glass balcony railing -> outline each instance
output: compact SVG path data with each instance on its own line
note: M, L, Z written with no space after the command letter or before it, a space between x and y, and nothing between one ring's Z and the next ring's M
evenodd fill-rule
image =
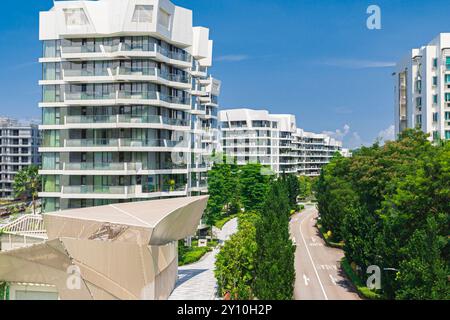
M117 75L121 75L150 76L155 76L159 73L159 69L155 68L143 67L144 68L128 67L123 67L123 66L117 68Z
M95 115L93 116L66 116L66 124L81 124L100 123L116 123L117 119L117 116L101 115Z
M169 81L182 83L189 84L191 80L190 76L183 74L175 74L161 71L160 69L156 68L145 67L141 68L131 67L125 67L121 66L123 67L118 67L116 71L118 76L158 76Z
M64 77L86 77L105 76L109 76L108 69L97 69L93 70L79 69L64 69Z
M65 140L65 147L118 147L119 145L119 140L117 139L68 139L70 140Z
M64 169L67 170L81 171L88 170L112 171L116 171L127 170L128 168L127 164L125 163L108 163L100 162L102 163L92 162L86 162L84 163L65 163L64 165Z
M87 53L91 53L102 52L99 44L95 44L97 45L80 45L66 46L62 46L61 49L62 54L68 54Z
M160 95L160 99L163 101L174 104L186 105L190 105L190 99L184 97L172 96L171 96L161 93Z
M81 100L106 100L115 99L116 97L116 93L114 92L105 93L87 92L77 92L73 93L66 93L65 96L65 100L74 100L72 101Z
M121 99L129 99L148 100L156 100L158 99L157 92L155 91L142 92L124 91L118 91L118 98Z
M187 187L187 184L181 183L177 183L174 185L164 185L160 186L150 185L143 185L142 192L145 193L151 193L168 192L166 193L175 192L181 192L186 191Z
M187 170L187 164L176 164L171 162L157 163L121 163L117 162L109 163L88 162L80 163L64 163L64 170L83 171L87 170L106 171L129 171L146 170L144 171L153 170L177 170L175 169L183 170Z
M135 186L103 186L87 185L85 186L66 186L62 189L64 194L103 194L122 195L135 194Z
M168 147L172 148L175 147L184 148L188 147L188 143L185 141L162 140L146 140L126 139L121 139L120 144L123 147Z
M129 42L126 41L121 43L116 42L113 44L92 43L86 44L77 43L70 45L65 44L61 46L61 54L74 54L97 53L133 52L156 52L168 58L175 60L186 62L191 62L192 56L184 50L174 51L165 48L153 41L141 42L135 42L137 41Z
M169 118L155 115L140 116L134 115L112 115L110 116L70 116L66 117L66 123L121 123L158 124L162 124L176 126L182 126L186 127L189 126L189 122L186 120Z

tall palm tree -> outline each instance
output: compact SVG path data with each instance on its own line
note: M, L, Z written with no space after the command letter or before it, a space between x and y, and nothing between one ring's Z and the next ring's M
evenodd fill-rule
M35 202L40 188L40 180L38 172L38 166L28 166L17 173L14 179L13 187L16 197L21 198L27 198L31 197L32 199L33 210L33 214L36 214L36 206Z

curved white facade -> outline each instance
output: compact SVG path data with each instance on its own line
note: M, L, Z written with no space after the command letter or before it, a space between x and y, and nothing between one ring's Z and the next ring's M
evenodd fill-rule
M342 143L326 135L307 132L296 127L296 117L292 115L275 115L263 110L241 109L231 109L219 112L219 118L222 135L221 140L222 151L230 158L236 158L238 164L243 165L249 163L259 163L269 166L276 174L289 173L310 176L318 176L322 167L329 162L336 152L343 152Z
M397 135L405 129L417 127L426 133L430 134L430 139L435 140L441 139L450 140L450 33L442 33L428 44L420 48L412 49L401 61L397 63L396 70L394 74L395 98L395 127Z
M166 0L101 0L97 1L57 1L49 11L40 13L40 39L43 43L43 55L40 61L43 67L41 108L43 112L42 130L43 186L44 209L48 211L138 200L196 195L207 191L206 171L210 164L204 156L211 154L217 147L217 112L221 83L210 76L208 70L212 65L213 41L209 39L209 29L193 26L192 11L177 6Z

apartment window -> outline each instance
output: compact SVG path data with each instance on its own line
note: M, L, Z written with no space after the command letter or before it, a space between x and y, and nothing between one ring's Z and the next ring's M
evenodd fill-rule
M446 66L447 70L450 70L450 57L446 57Z
M433 140L436 141L440 139L440 135L438 131L433 131Z
M433 122L438 122L438 113L433 113Z
M446 140L450 140L450 131L445 131L445 138Z
M421 127L422 123L422 115L416 115L416 126Z
M445 100L446 102L450 102L450 93L446 93L445 96Z
M433 68L437 68L438 66L438 60L439 59L435 58L433 60Z
M83 9L81 8L67 8L69 9L64 9L65 20L68 27L72 27L83 26L88 24L88 20L86 15Z
M438 102L438 95L433 95L433 104L437 104Z
M132 19L132 22L143 23L152 23L153 6L149 5L136 5L135 8Z
M420 93L422 88L422 82L421 80L417 80L416 83L416 91Z
M158 22L158 24L168 29L170 29L170 14L163 10L164 9L159 9Z
M448 75L445 75L445 83L448 84L450 83L450 75L446 74Z
M450 112L445 112L445 119L446 121L450 120Z
M421 107L422 105L422 98L421 97L417 97L416 100L416 105L417 107Z
M438 84L438 78L439 77L435 76L432 78L433 86L437 86Z

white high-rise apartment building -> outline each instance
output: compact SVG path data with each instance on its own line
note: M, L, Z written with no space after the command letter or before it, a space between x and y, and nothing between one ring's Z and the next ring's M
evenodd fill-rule
M16 120L8 118L0 118L0 199L14 199L13 183L16 174L21 170L31 165L40 166L40 159L38 149L40 140L38 126L31 123L22 123Z
M397 134L408 128L415 128L417 127L430 134L432 140L445 139L450 139L450 33L441 33L438 37L431 41L428 45L424 46L419 49L413 49L396 65L395 80L395 125Z
M196 195L207 192L207 170L210 165L205 158L216 149L218 97L221 83L209 75L208 70L212 65L213 42L209 38L209 28L193 27L193 11L176 6L167 0L100 0L96 1L56 1L52 10L40 13L40 39L43 43L42 70L42 103L43 123L41 127L43 139L42 160L43 191L39 194L44 200L44 211L101 205L113 203Z
M342 149L342 143L326 135L307 132L296 127L296 117L292 115L275 115L263 110L241 109L231 109L218 112L222 137L221 150L229 157L236 160L239 165L244 165L248 163L260 163L270 167L275 174L288 173L310 176L318 176L322 167L328 163L337 151L347 155L347 150Z

